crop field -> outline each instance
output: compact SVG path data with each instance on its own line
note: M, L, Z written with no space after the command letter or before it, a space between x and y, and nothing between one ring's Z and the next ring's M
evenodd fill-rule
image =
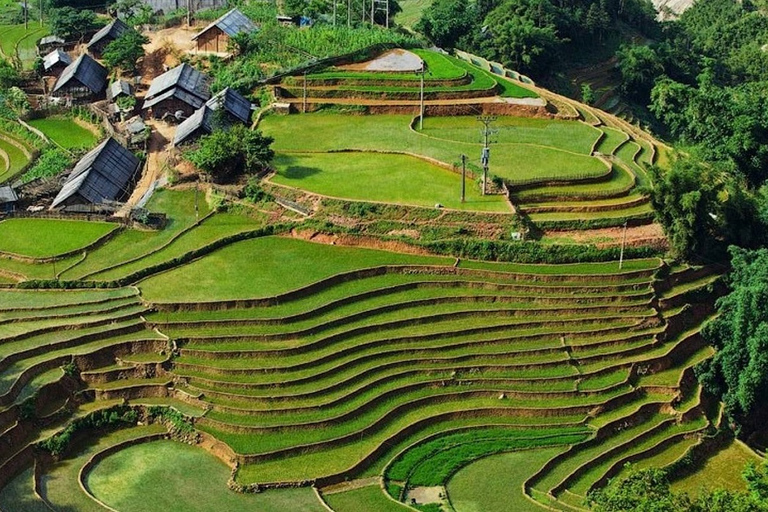
M28 146L23 142L14 136L4 132L0 132L0 184L9 181L18 176L21 171L26 167L30 160L28 156L29 150Z
M0 251L33 258L45 258L67 253L84 247L91 244L117 228L117 224L64 220L34 219L10 219L0 222Z
M588 493L623 472L626 464L668 466L705 438L717 420L691 373L694 366L714 353L700 335L701 326L713 316L719 278L715 268L669 264L656 252L632 249L619 265L618 248L562 247L512 239L524 221L553 232L653 221L645 193L654 141L583 105L582 118L500 115L493 123L490 170L494 195L480 194L480 125L474 116L427 116L421 130L411 114L344 115L338 110L261 118L259 128L275 139L274 172L264 179L261 198L208 184L182 183L155 191L146 209L168 216L163 229L80 221L11 218L0 223L0 270L0 507L13 510L156 510L364 511L493 512L497 510L583 510ZM484 101L541 104L550 97L459 60L419 50L429 65L426 90L432 96L479 94ZM313 93L366 102L378 93L409 99L418 88L418 75L389 73L377 76L341 68L306 76ZM69 138L70 120L50 117L37 126L62 145L75 149L90 133ZM461 154L468 155L467 202L459 202ZM296 76L279 85L289 92L303 85ZM701 475L717 471L717 455L701 468Z
M274 162L277 173L271 180L275 183L300 188L315 193L333 197L430 207L439 203L448 208L484 211L510 211L509 206L501 195L482 196L477 186L471 180L467 185L467 194L465 203L460 202L461 175L408 155L353 153L283 153L278 155Z
M36 44L39 39L50 33L49 27L43 26L41 28L37 22L30 22L28 30L23 24L17 25L10 25L0 26L0 49L4 57L12 61L21 63L24 69L30 69L36 57Z
M95 145L97 141L96 135L91 131L79 125L71 119L63 117L52 117L30 120L29 124L42 132L56 144L66 149L75 149L82 148L89 149Z

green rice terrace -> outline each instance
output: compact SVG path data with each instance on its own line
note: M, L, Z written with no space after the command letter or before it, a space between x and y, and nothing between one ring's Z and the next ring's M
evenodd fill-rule
M261 113L257 127L274 138L275 160L258 185L258 198L184 183L157 189L145 209L168 217L161 230L115 219L8 218L0 223L0 510L5 511L428 511L587 510L586 495L623 471L626 463L668 467L708 442L720 421L720 406L701 392L692 368L714 353L699 334L722 290L715 267L693 267L663 259L662 236L644 190L651 186L646 165L666 162L665 148L651 136L611 116L457 58L416 49L427 65L423 127L417 118L421 73L387 70L374 72L357 63L316 70L274 84L275 92L294 114ZM478 114L494 114L488 194L482 194ZM467 155L466 201L460 201L462 153ZM615 227L627 223L630 237L620 250ZM514 232L535 238L517 241Z

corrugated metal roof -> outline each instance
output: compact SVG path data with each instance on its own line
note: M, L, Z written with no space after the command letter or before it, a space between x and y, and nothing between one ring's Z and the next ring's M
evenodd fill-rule
M227 87L214 96L205 104L213 110L216 110L221 107L236 119L246 124L250 123L251 111L251 103L239 93L233 89Z
M66 43L64 39L60 37L52 35L41 38L37 45L57 44L61 44Z
M179 145L191 138L194 135L198 135L202 133L212 133L212 128L211 124L213 112L207 105L199 109L192 115L178 126L174 138L174 145Z
M76 60L66 67L58 79L54 88L54 92L65 86L74 78L94 93L97 94L104 90L108 73L106 69L87 54L83 54Z
M16 202L18 198L17 194L11 186L0 186L0 204Z
M119 198L127 189L128 184L138 168L139 160L133 153L121 145L114 139L110 137L82 158L77 164L70 174L61 190L54 200L52 208L56 207L73 195L78 194L90 203L96 204Z
M216 27L226 34L231 37L243 32L251 32L257 29L256 25L238 9L234 8L207 26L192 38L194 40L213 27Z
M122 95L131 96L131 86L127 81L123 80L117 80L108 87L106 95L108 100L112 100Z
M170 89L176 87L180 88L200 98L203 102L210 98L210 93L207 81L207 76L188 64L184 63L155 78L151 83L145 99L149 100L166 92Z
M179 87L175 87L162 94L146 100L142 108L145 109L149 108L169 98L174 97L186 103L196 109L200 108L204 103L204 99L199 98L199 97L189 93Z
M124 33L133 29L118 18L116 18L111 22L100 30L93 36L88 44L89 47L106 38L113 40L117 39Z
M44 65L44 70L49 70L53 66L58 63L62 63L68 66L72 61L71 57L65 52L60 49L56 49L46 55L43 59Z

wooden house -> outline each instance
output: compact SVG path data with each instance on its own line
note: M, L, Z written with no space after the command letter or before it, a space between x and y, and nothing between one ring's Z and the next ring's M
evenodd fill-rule
M249 33L257 30L255 24L241 12L236 8L231 10L210 24L193 37L197 45L197 51L202 52L215 52L220 53L227 52L231 38L240 33Z
M159 76L152 81L146 94L142 109L147 111L149 117L160 118L170 115L180 120L187 118L203 106L210 96L207 76L188 64L184 63Z
M0 186L0 212L8 213L14 211L18 198L17 194L11 186L7 185L3 186Z
M100 57L107 45L129 31L133 31L135 30L119 19L118 17L94 34L88 44L88 51L96 57Z
M250 124L252 105L248 100L233 89L226 88L206 102L206 104L178 126L174 138L175 146L191 141L200 136L212 133L215 128L225 128L235 123ZM216 116L217 112L222 115Z
M43 59L44 74L47 76L52 76L59 77L65 68L73 63L69 54L60 49L55 49L46 55Z
M68 97L74 100L92 100L101 98L107 85L107 77L108 73L106 69L87 54L83 54L62 71L53 89L53 96L64 97Z
M141 162L132 152L121 145L114 139L110 137L83 157L76 165L69 175L62 188L52 203L51 209L75 207L79 205L90 205L97 206L107 201L116 201L126 199L129 195L136 178Z

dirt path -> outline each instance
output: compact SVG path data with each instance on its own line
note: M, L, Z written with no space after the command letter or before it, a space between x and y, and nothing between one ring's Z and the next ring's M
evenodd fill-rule
M143 169L143 173L130 197L123 207L116 215L119 216L126 216L130 211L141 199L151 187L153 182L161 178L163 172L167 167L167 163L169 144L174 135L175 127L159 121L146 123L153 128L149 140L147 162Z
M599 247L607 247L620 245L624 236L624 231L623 227L613 227L609 228L584 230L562 231L546 231L545 236L555 239L566 239L573 243L594 243ZM626 228L626 244L631 247L640 244L656 241L662 242L666 241L662 227L657 222L652 224L630 227Z

